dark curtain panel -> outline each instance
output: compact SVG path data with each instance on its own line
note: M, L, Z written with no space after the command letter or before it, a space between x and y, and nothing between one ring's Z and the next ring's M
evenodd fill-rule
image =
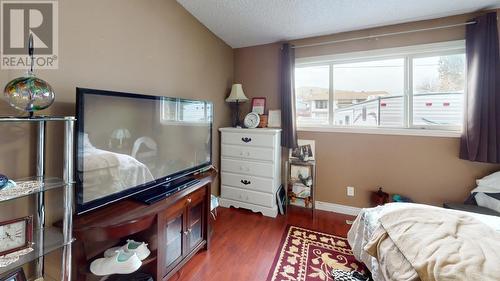
M468 75L467 80L467 97L466 102L464 132L461 139L461 146L460 157L467 160L494 163L500 163L500 67L499 42L497 22L497 14L494 12L475 18L476 24L467 25L466 30L466 44L467 66Z
M281 146L288 148L293 148L297 147L296 121L295 118L295 91L294 78L295 58L295 54L294 50L290 44L286 43L282 46L281 52L280 85L281 107L281 117L282 129Z

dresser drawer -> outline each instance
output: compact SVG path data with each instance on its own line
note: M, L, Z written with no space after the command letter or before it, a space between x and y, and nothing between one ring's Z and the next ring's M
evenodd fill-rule
M228 172L263 177L273 178L275 175L275 165L268 163L259 163L242 160L222 159L221 162L221 172Z
M249 146L254 146L271 147L271 148L275 146L275 135L262 134L242 133L223 133L221 139L223 144L229 144Z
M248 159L263 160L273 161L274 155L272 148L265 148L245 146L231 145L224 144L222 147L222 156L233 157L244 158Z
M239 201L263 206L268 207L274 207L274 194L263 193L252 191L235 188L222 185L221 188L221 194L222 198L225 198Z
M275 182L273 179L263 178L245 175L240 174L224 173L224 171L221 175L221 184L223 185L241 188L241 189L252 190L263 192L270 193L272 194L275 187Z

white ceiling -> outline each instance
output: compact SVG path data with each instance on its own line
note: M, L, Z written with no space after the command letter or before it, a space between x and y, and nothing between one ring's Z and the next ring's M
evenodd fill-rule
M244 47L315 36L419 20L429 19L465 13L490 8L500 8L500 0L176 0L209 29L233 48Z

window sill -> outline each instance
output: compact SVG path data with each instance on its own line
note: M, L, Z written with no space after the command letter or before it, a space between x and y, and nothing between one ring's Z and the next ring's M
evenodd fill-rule
M343 133L366 134L389 135L417 136L434 137L460 138L462 134L462 131L444 130L431 129L393 128L375 128L345 127L311 127L303 126L296 129L300 132L320 132Z

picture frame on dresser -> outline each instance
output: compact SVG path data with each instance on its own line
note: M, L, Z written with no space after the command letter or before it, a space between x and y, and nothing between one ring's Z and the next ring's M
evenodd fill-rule
M252 99L252 107L251 112L254 112L260 115L261 115L265 114L266 104L266 98L264 97L255 97L253 98Z
M266 125L270 128L281 128L281 110L269 110L268 115L268 125Z

